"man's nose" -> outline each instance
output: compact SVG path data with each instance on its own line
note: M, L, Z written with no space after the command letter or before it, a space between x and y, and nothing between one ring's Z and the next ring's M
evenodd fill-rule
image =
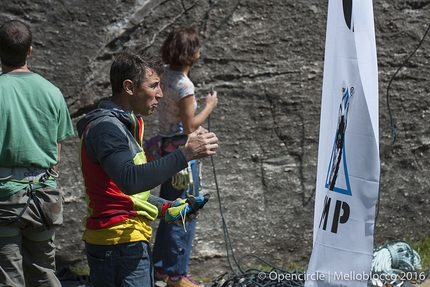
M158 98L162 98L163 97L163 93L161 87L162 86L158 86L158 88L156 94L157 99Z
M158 98L162 98L163 97L163 93L160 89L160 92L156 94L157 99Z

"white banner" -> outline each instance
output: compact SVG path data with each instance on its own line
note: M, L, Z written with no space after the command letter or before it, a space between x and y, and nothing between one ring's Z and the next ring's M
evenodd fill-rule
M370 275L373 253L373 240L375 207L378 196L380 170L379 151L378 94L378 76L372 0L329 0L328 10L323 83L319 143L314 222L314 238L312 254L306 275L306 286L366 286Z

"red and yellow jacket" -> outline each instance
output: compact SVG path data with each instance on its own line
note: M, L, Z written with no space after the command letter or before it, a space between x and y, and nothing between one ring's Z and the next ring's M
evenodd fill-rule
M85 196L87 204L87 214L84 219L85 229L82 239L90 244L107 245L139 241L149 241L152 233L150 222L159 216L162 204L166 203L165 200L150 194L150 189L154 188L187 166L187 162L181 151L178 150L168 156L148 164L142 147L144 128L143 118L131 112L124 111L111 101L103 101L96 110L89 113L76 124L78 132L81 139L80 150L80 160L85 189Z

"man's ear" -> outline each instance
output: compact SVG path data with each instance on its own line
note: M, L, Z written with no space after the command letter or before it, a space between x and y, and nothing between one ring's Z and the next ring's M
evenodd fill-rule
M31 55L33 48L34 47L30 46L27 52L27 57L29 57Z
M131 80L127 79L125 81L124 79L123 85L125 92L130 95L133 95L134 84Z

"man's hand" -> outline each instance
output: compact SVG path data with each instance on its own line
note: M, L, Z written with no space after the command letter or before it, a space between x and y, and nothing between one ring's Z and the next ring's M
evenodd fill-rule
M188 135L187 141L184 146L181 150L183 153L187 161L188 161L214 155L218 146L218 139L214 133L210 132L205 133L201 126L195 131Z

